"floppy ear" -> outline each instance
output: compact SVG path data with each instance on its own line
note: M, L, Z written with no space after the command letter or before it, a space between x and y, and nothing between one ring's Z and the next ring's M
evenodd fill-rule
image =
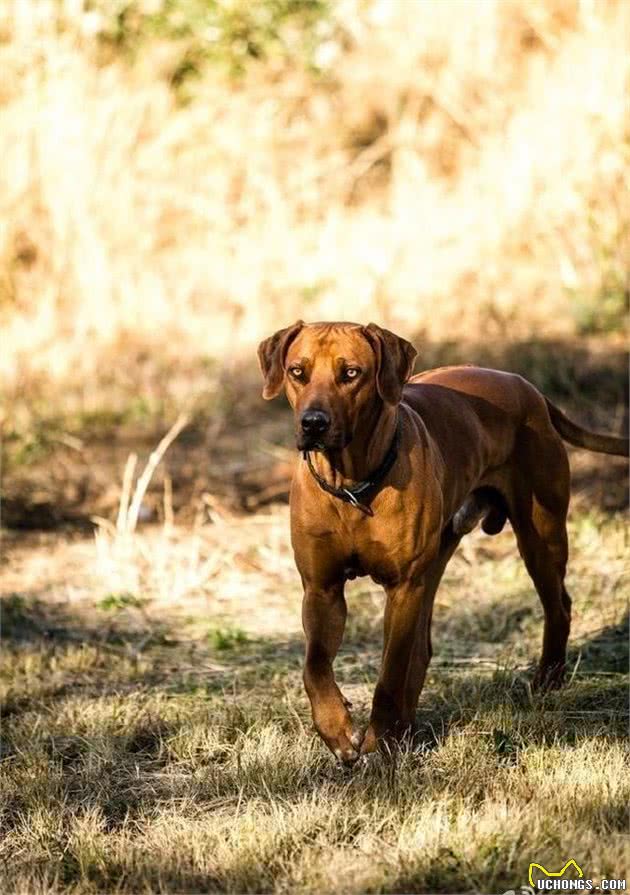
M386 403L396 404L401 400L403 385L411 375L417 353L415 349L411 343L389 331L371 323L362 329L375 352L377 364L376 380L378 393Z
M265 400L269 400L277 396L282 388L284 377L284 364L288 347L305 324L300 320L291 326L277 332L260 343L257 351L259 363L264 379L264 385L262 395Z

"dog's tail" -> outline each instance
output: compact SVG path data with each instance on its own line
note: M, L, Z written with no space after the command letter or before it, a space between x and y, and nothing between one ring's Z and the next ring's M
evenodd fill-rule
M570 420L565 414L550 401L546 397L545 399L553 426L561 437L574 446L597 452L628 457L630 452L628 438L606 435L593 432L583 428Z

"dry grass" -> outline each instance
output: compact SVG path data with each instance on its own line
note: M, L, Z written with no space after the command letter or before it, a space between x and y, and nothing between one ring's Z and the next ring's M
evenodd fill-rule
M525 884L530 860L553 866L573 857L595 878L627 874L627 606L624 594L626 536L622 519L581 513L571 523L572 562L569 583L575 606L571 683L562 693L532 697L526 668L538 657L541 611L508 531L492 540L477 532L468 538L447 571L434 621L436 654L421 703L419 737L395 764L378 757L349 775L338 768L311 731L301 677L298 580L291 563L286 509L248 519L225 518L195 531L200 562L214 562L213 575L166 595L146 564L136 569L137 591L112 594L88 540L67 541L55 536L16 547L4 578L3 645L2 824L5 891L452 892L499 892ZM357 581L350 590L350 621L337 672L360 717L366 718L379 659L382 603L379 589ZM143 554L175 562L192 549L191 533L176 529L135 533Z
M0 188L0 310L3 332L0 370L14 403L11 426L47 407L32 404L43 395L67 408L97 409L140 387L150 401L155 367L177 401L191 393L186 367L209 358L229 369L263 334L296 317L376 319L407 334L444 338L573 334L584 314L596 329L612 301L618 324L628 265L628 115L630 7L624 0L480 0L463 8L455 0L410 4L348 0L332 5L317 78L298 64L256 63L238 83L209 66L183 105L167 81L173 51L163 42L148 43L134 65L99 52L97 11L112 5L38 0L36 7L13 0L2 5L0 55L3 77Z
M0 4L0 298L4 520L34 526L101 514L96 540L77 533L3 534L0 779L2 888L8 892L500 892L524 885L530 860L554 867L573 856L593 878L627 874L627 616L620 464L578 458L569 586L575 602L571 684L562 693L532 696L528 670L540 651L541 611L508 531L493 539L469 536L447 570L434 623L436 654L421 703L419 737L394 762L378 757L346 774L313 736L301 682L300 594L289 546L286 507L238 516L228 490L240 481L240 498L256 507L285 491L290 459L268 443L284 444L289 420L270 409L263 419L252 373L254 342L294 318L371 318L416 339L423 364L476 359L515 368L605 429L624 423L621 328L630 262L629 4L624 0L434 0L422 3L346 0L326 5L313 68L296 54L250 60L240 81L208 63L182 93L171 78L181 41L149 38L134 57L103 41L99 29L127 4L102 0L9 0ZM358 581L350 590L350 621L337 673L359 716L366 720L380 656L382 601L379 589ZM194 419L156 472L165 441L138 479L127 454L143 452L182 410ZM220 0L225 15L253 8L249 0ZM267 489L262 494L250 466L255 455ZM162 0L130 0L134 10L160 7ZM580 340L586 332L601 340L595 349ZM163 526L139 525L151 512Z

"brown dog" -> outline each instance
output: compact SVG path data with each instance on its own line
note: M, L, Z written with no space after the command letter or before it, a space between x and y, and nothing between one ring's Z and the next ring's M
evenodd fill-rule
M433 601L441 576L461 537L480 521L487 533L497 533L510 518L520 551L540 597L545 615L542 653L535 684L556 687L562 682L572 603L564 586L567 557L566 517L569 499L569 465L562 439L591 450L627 456L629 440L591 433L577 426L519 375L468 366L447 367L410 377L417 352L409 342L373 324L325 323L306 325L300 321L263 341L258 350L266 400L277 396L284 386L295 415L297 447L305 456L298 464L291 491L291 530L295 559L304 586L303 623L307 641L304 678L316 729L331 750L342 762L351 763L386 738L397 738L411 728L432 651L430 631ZM365 734L356 729L333 674L333 661L342 641L346 615L344 580L367 574L387 591L382 666L374 695L370 723Z

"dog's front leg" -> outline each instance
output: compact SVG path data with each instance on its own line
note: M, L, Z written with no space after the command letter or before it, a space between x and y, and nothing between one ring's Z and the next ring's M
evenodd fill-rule
M411 729L415 716L417 700L430 658L430 640L429 631L432 600L425 600L426 581L424 574L386 588L387 596L384 623L384 644L381 670L374 694L370 723L363 742L362 753L369 752L389 740L398 740Z
M444 570L462 537L449 526L443 533L436 555L428 562L418 566L408 578L386 588L387 598L384 623L384 644L382 665L374 696L370 723L362 744L362 753L374 751L380 741L397 740L413 728L418 701L432 655L431 636L431 624L434 599Z
M311 703L314 725L326 744L339 760L349 764L357 760L362 735L353 729L352 720L341 692L335 681L333 670L334 659L342 642L347 612L342 582L323 587L305 582L303 605L303 625L306 636L306 652L304 672L305 687Z

